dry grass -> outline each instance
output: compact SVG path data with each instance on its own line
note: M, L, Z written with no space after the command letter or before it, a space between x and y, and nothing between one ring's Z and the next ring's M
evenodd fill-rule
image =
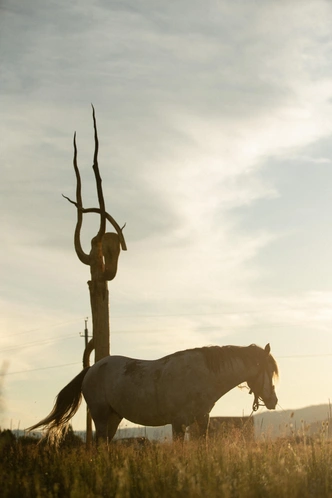
M190 441L183 446L176 444L153 444L145 448L116 445L87 451L83 448L66 449L56 452L41 446L16 444L0 448L1 458L0 470L1 494L2 498L39 498L64 498L115 497L120 498L149 497L153 498L200 497L241 497L245 498L270 497L332 497L332 445L326 440L311 441L291 439L247 443L241 437L209 442L209 448Z

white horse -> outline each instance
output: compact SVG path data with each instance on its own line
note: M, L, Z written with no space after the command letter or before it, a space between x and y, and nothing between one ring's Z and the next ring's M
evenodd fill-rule
M27 430L30 431L39 427L47 428L46 436L53 439L63 433L68 427L69 421L79 408L82 392L96 427L97 439L112 439L123 417L136 424L155 426L172 424L173 436L183 440L186 427L197 421L201 436L206 435L209 419L209 414L215 403L220 397L245 381L254 395L253 410L257 410L261 399L268 409L274 409L278 401L274 389L273 378L278 376L278 366L270 351L270 345L266 344L265 350L253 344L247 347L231 346L213 346L180 351L157 360L142 360L119 356L107 356L92 366L85 369L64 388L59 393L52 411L47 417Z

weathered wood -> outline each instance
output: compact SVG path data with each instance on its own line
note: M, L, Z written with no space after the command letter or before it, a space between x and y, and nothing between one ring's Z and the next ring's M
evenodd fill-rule
M77 220L74 238L75 249L78 257L82 263L90 266L91 278L88 283L90 295L90 301L92 314L93 344L95 351L95 362L110 354L110 329L108 281L115 278L117 271L120 248L127 249L122 230L118 224L106 211L102 185L102 180L99 169L98 160L99 144L96 120L94 107L92 105L95 144L93 160L93 168L96 184L99 208L84 208L81 193L81 180L77 160L76 132L74 136L74 155L73 164L76 177L76 202L64 196L70 203L74 204L77 210ZM89 254L83 251L80 238L83 219L83 214L88 212L100 214L100 225L97 235L91 239L91 250ZM117 233L106 233L106 221L110 221Z

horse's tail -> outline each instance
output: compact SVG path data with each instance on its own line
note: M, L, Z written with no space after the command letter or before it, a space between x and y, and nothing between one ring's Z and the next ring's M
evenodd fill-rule
M54 443L60 438L64 436L68 429L70 420L77 411L80 405L82 396L82 384L85 376L90 367L87 367L80 372L73 380L60 391L57 397L53 408L50 414L45 418L36 424L28 428L27 431L30 432L36 428L43 427L46 429L45 437L52 443Z

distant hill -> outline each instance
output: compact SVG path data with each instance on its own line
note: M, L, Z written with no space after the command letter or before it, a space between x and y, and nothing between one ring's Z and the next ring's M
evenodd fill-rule
M274 411L267 411L254 415L255 429L255 436L258 437L265 435L272 437L280 437L305 434L310 435L321 433L328 437L332 437L332 409L331 405L325 404L320 405L316 405L294 410Z

